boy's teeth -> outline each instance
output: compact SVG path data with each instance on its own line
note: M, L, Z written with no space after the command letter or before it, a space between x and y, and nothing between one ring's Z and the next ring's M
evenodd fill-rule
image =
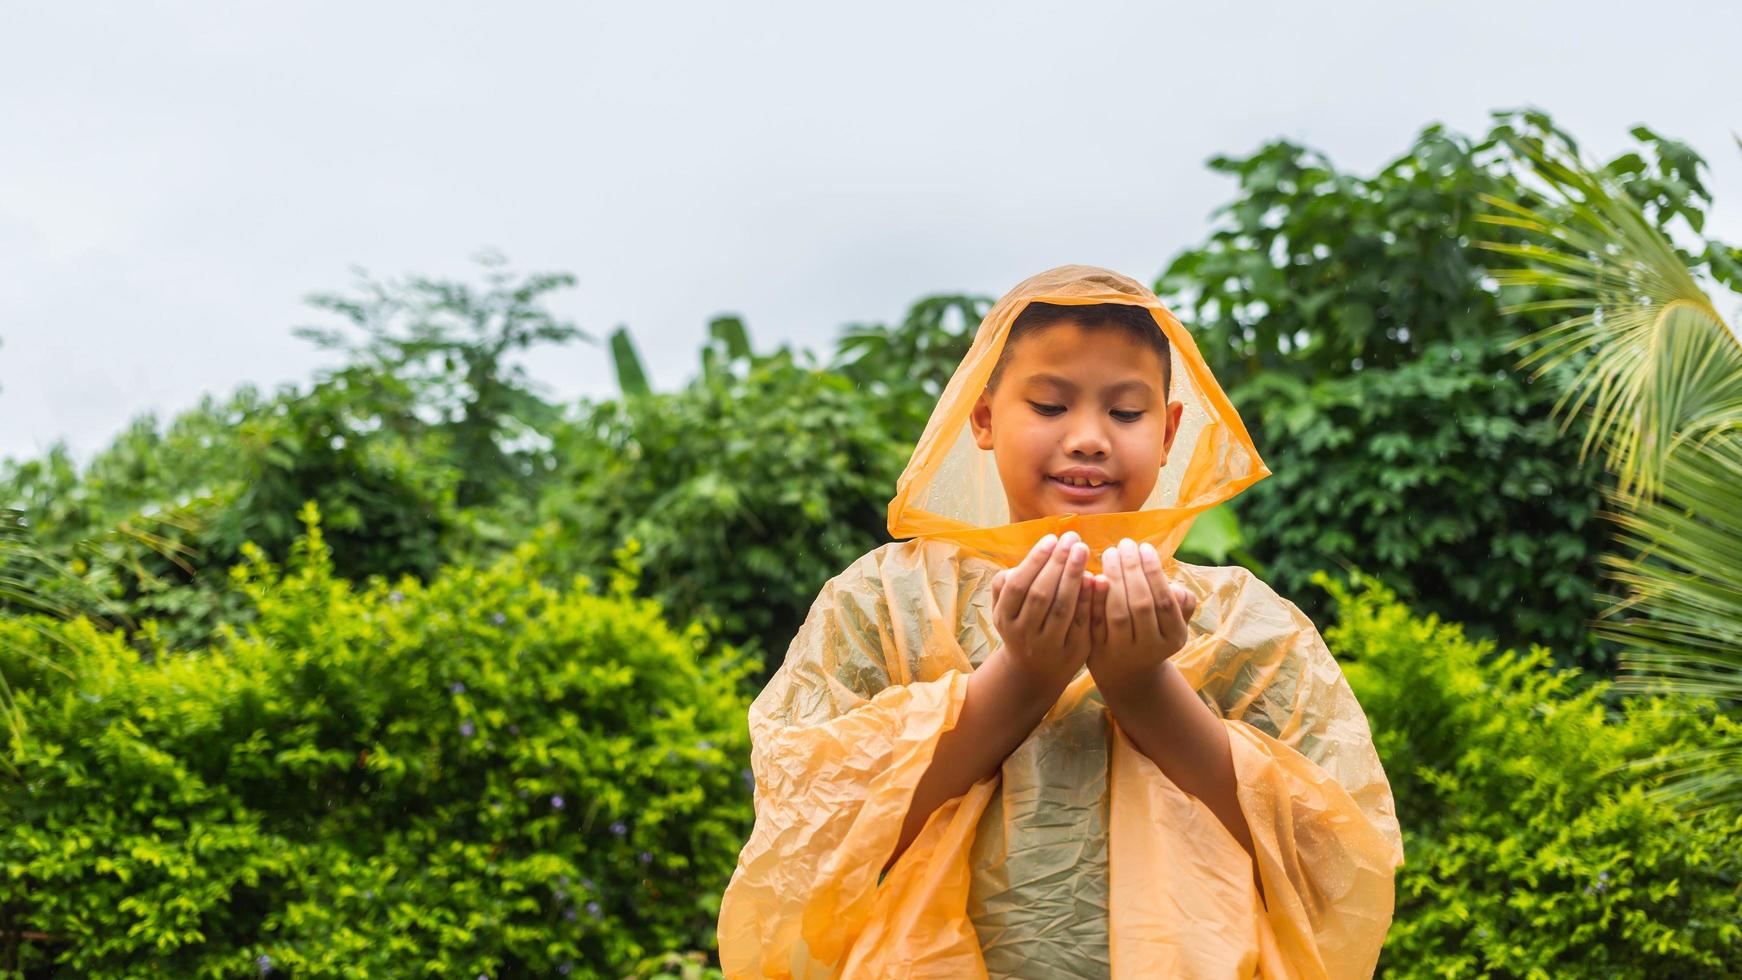
M1085 478L1063 477L1057 477L1055 478L1070 485L1085 487L1096 487L1102 485L1106 481L1093 481Z

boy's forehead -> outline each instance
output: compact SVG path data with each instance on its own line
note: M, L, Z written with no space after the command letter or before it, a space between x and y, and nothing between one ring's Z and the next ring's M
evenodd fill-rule
M1160 352L1124 331L1104 327L1092 329L1061 321L1033 330L1020 337L1009 355L1014 375L1023 382L1069 387L1103 378L1110 382L1124 382L1140 377L1150 378L1159 387L1171 365L1163 365Z

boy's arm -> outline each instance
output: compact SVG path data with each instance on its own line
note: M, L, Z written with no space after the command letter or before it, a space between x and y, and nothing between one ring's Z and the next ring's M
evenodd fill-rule
M1176 787L1204 803L1254 860L1253 881L1259 882L1254 841L1237 796L1238 781L1227 730L1219 716L1201 700L1171 659L1189 637L1185 620L1196 600L1188 593L1178 595L1167 580L1154 547L1126 539L1104 553L1104 575L1096 579L1097 623L1106 623L1106 632L1098 635L1102 659L1089 662L1104 700L1122 730ZM1106 614L1098 613L1105 602Z
M1170 659L1161 663L1151 675L1101 693L1113 715L1134 745L1183 791L1203 802L1249 854L1255 853L1252 836L1237 797L1237 778L1226 729L1221 720L1197 695L1177 666Z
M1002 642L971 675L955 727L940 736L929 765L917 784L886 871L914 840L933 812L945 802L967 792L975 783L994 774L1002 763L1035 729L1087 656L1092 603L1083 586L1093 582L1084 569L1089 552L1074 530L1060 538L1050 534L1042 538L1019 565L993 577L993 621Z
M917 784L894 851L884 871L895 862L918 835L932 812L945 802L962 795L977 782L995 773L1003 762L1034 730L1056 699L1058 693L1016 668L1002 645L988 655L970 677L956 726L939 737L931 763Z

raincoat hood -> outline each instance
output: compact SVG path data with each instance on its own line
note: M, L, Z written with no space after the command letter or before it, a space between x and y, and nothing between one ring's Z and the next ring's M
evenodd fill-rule
M1015 565L1044 534L1076 530L1090 547L1090 568L1098 570L1100 553L1125 537L1152 543L1165 556L1173 554L1195 516L1269 475L1242 422L1186 330L1149 288L1115 271L1088 265L1063 265L1027 278L1001 297L984 318L969 349L944 390L901 477L887 513L891 536L941 539L1004 565ZM1140 510L1115 513L1061 514L1012 524L993 452L976 446L968 417L1002 353L1014 319L1033 301L1064 305L1116 303L1145 307L1168 340L1172 358L1169 400L1184 403L1180 426L1154 488Z

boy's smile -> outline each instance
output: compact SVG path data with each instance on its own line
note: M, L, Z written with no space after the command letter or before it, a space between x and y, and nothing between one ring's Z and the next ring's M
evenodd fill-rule
M981 394L969 417L978 447L993 451L1014 523L1064 513L1109 513L1141 510L1153 490L1178 427L1183 403L1166 400L1167 380L1161 358L1154 349L1122 330L1103 325L1089 327L1062 320L1023 335L1006 354L996 389Z

